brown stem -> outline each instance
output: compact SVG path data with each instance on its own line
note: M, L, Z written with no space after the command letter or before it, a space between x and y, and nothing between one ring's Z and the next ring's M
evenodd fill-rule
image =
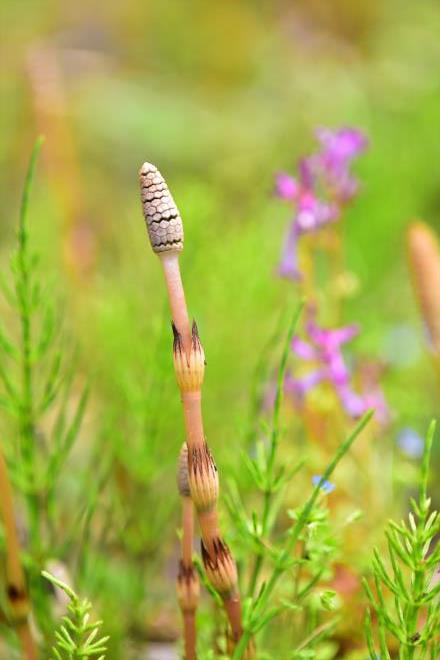
M214 550L213 544L214 540L220 536L217 511L214 509L207 511L199 512L199 523L201 531L201 535L205 546L209 554L212 555Z
M20 640L22 651L22 656L23 660L37 660L38 657L34 641L31 632L29 622L26 620L17 625L16 630L18 636Z
M186 660L194 660L196 656L196 623L195 619L199 596L199 578L192 561L194 526L194 506L190 494L188 478L188 452L186 443L184 443L179 456L177 482L182 504L182 526L181 557L177 579L177 591L179 604L182 612L185 655Z
M184 634L185 660L196 660L196 630L195 611L189 611L187 612L183 612Z
M0 449L0 510L4 527L6 550L6 566L7 596L10 610L22 648L23 658L27 660L36 660L37 656L36 646L31 634L28 617L30 607L26 587L24 575L20 560L20 546L17 533L13 509L13 496L5 460Z
M179 604L182 613L185 655L185 660L194 660L196 657L196 613L198 605L200 589L199 578L191 559L189 563L185 564L184 560L182 559L179 566L179 572L177 578L177 592Z
M8 582L8 589L14 589L21 592L24 590L24 578L20 560L20 547L16 530L13 508L12 491L8 476L7 467L2 452L0 452L0 507L3 521L7 551L6 564L6 570Z
M182 552L182 561L186 566L190 566L192 562L193 542L194 528L193 503L190 497L182 497L182 529L183 527L181 548Z
M163 266L170 301L170 305L174 324L181 336L184 348L188 356L191 346L191 333L183 286L181 278L177 252L169 252L159 255ZM185 421L187 445L189 449L203 446L205 442L201 404L201 391L194 392L182 392L182 401ZM220 537L218 522L218 517L216 509L208 511L198 511L198 515L202 538L206 549L211 557L215 562L214 541ZM226 598L225 606L234 638L239 638L242 632L240 600L238 594L231 600Z
M186 432L187 442L189 447L202 446L205 441L204 435L202 414L201 405L201 391L197 392L188 392L182 393L182 400Z
M239 596L236 594L234 594L224 598L224 605L230 622L232 633L233 640L235 643L239 640L241 636L243 631L241 618L241 605Z

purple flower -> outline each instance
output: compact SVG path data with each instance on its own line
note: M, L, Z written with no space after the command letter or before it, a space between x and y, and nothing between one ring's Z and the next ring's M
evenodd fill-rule
M343 407L349 416L355 418L359 418L368 408L364 398L352 390L350 386L346 385L338 388L338 394Z
M331 330L322 328L317 325L314 320L309 320L305 327L312 344L302 340L296 336L292 339L292 348L296 355L304 360L316 362L323 366L318 372L320 375L320 380L327 380L333 383L336 387L342 388L348 385L350 375L344 360L340 349L343 344L349 341L357 335L358 331L357 326L353 325ZM313 380L307 379L308 389L318 383Z
M327 204L319 201L312 192L304 191L298 194L297 207L297 212L290 226L284 243L281 260L278 269L281 276L295 280L299 280L301 277L298 264L298 253L297 249L299 239L302 235L316 231L325 224L337 219L338 215L338 210L336 206ZM288 195L288 184L284 189L284 194Z
M353 324L339 328L331 329L326 329L318 326L314 318L316 313L312 310L309 314L309 319L306 325L306 331L314 343L323 350L330 355L344 344L350 341L358 335L359 331L358 325Z
M281 172L276 176L275 185L275 192L281 199L293 201L297 197L299 187L297 181L292 177L286 173Z
M358 129L344 128L334 131L324 128L319 128L316 132L316 136L322 148L313 158L315 171L322 177L324 185L328 188L329 194L337 199L340 204L345 204L356 194L358 187L358 181L350 174L350 167L353 159L365 151L368 143L366 138Z
M312 478L312 483L315 487L319 486L321 491L326 494L329 494L335 490L336 486L332 483L327 480L323 479L324 478L320 475L314 475Z
M310 390L316 386L324 380L325 374L323 370L311 371L305 376L301 378L294 378L290 373L286 374L284 385L284 391L300 402Z
M410 458L418 458L422 456L424 449L424 441L420 435L414 430L412 428L406 427L400 431L397 437L397 443L400 449Z
M339 212L338 207L323 202L318 199L313 192L306 190L298 194L297 213L294 222L298 228L300 234L314 232L324 225L338 218Z
M365 136L358 130L350 128L342 128L336 131L320 128L315 132L320 147L319 151L300 160L298 166L298 178L294 178L283 172L276 175L275 192L280 198L293 204L295 211L283 250L279 271L282 276L297 280L301 277L298 269L297 248L299 239L302 235L317 231L328 224L339 219L342 208L357 192L357 180L350 174L350 167L353 159L365 150L367 143Z
M330 329L319 326L315 319L316 312L311 308L305 326L308 341L295 336L292 340L292 350L302 361L312 363L314 368L304 375L297 377L288 372L285 379L285 392L291 396L297 404L302 403L307 394L323 381L332 384L342 406L348 415L354 418L358 418L370 408L374 408L376 412L376 417L380 423L386 424L389 419L389 411L383 393L378 384L376 375L373 379L373 369L366 370L364 393L360 394L355 391L351 384L351 375L342 353L342 346L357 336L359 329L357 325L353 324L338 328Z
M353 158L364 152L368 145L368 141L365 135L357 129L348 127L344 127L334 131L324 127L321 127L316 130L315 134L318 141L321 145L326 159L330 163L335 167L339 167L347 165Z
M316 182L316 174L314 160L314 155L313 155L299 159L298 168L299 179L301 183L301 187L305 190L314 190Z
M354 338L358 333L358 326L351 325L335 329L328 329L318 326L314 318L313 310L306 324L306 333L311 341L305 341L296 336L292 340L292 349L297 356L304 360L316 363L317 368L301 378L296 378L290 375L286 377L285 390L297 398L303 397L313 388L321 382L326 381L332 383L344 407L350 415L358 416L360 407L349 387L350 374L343 357L341 349L342 345Z

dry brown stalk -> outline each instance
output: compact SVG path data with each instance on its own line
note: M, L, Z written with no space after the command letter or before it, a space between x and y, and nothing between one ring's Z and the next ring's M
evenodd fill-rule
M237 586L237 574L235 562L227 545L222 539L218 523L217 504L219 487L217 469L205 439L201 405L201 390L204 373L204 355L195 323L190 328L189 319L179 265L179 254L183 248L183 228L180 214L162 176L154 165L145 162L140 171L141 198L151 246L161 260L166 281L173 321L174 343L174 364L183 406L188 452L188 475L191 497L198 515L202 539L202 556L208 579L222 596L231 627L233 642L237 641L242 634L241 611L240 599Z
M21 551L17 533L14 515L12 489L9 478L7 467L2 451L0 449L0 510L4 528L6 551L6 594L9 607L10 617L21 643L22 657L26 660L37 660L37 651L30 629L29 618L30 606L27 592L25 579L20 559Z
M199 579L192 560L194 526L193 503L190 496L190 490L188 478L188 452L186 443L183 443L179 457L177 483L182 502L182 530L181 557L177 581L177 596L182 615L184 627L184 634L185 656L186 660L196 660L196 612L198 604L200 590Z
M428 225L417 220L410 225L407 237L407 249L408 259L413 285L422 316L429 332L432 345L437 361L440 359L440 250L437 237Z
M196 660L196 620L195 615L199 600L200 586L197 572L193 564L186 567L182 559L179 566L179 570L177 580L177 594L179 605L181 609L184 627L184 636L185 660Z

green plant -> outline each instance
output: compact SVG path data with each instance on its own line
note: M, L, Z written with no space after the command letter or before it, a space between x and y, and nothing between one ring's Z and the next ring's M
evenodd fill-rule
M108 636L99 637L99 631L102 621L90 621L91 603L86 599L80 599L70 587L44 570L41 574L54 585L63 591L68 597L70 601L68 606L67 615L62 618L62 625L55 631L56 643L52 649L53 655L53 660L70 660L85 659L99 656L98 660L104 660Z
M254 635L260 632L276 617L288 610L303 609L303 601L320 579L325 566L322 556L316 564L311 566L313 573L298 589L299 580L294 577L292 594L287 598L277 599L275 590L283 577L287 578L293 571L298 577L300 568L304 561L300 546L305 542L308 528L315 525L320 516L319 509L319 500L321 489L327 482L338 464L371 418L372 413L367 413L350 434L341 444L307 501L293 515L294 523L287 531L280 547L274 546L261 536L262 528L255 515L252 521L247 521L247 528L255 541L259 544L271 562L271 568L268 579L262 583L256 597L248 599L245 604L244 633L233 655L234 660L238 660L243 657L247 641ZM291 657L305 657L309 643L316 642L334 623L328 623L323 628L321 624L301 642L297 651L301 651L303 655L295 655L296 651ZM331 593L324 594L324 601L329 604Z
M364 579L364 586L370 605L366 618L366 633L370 658L374 659L378 657L373 636L372 612L376 615L378 632L380 658L391 658L389 640L393 639L393 645L397 644L400 660L438 658L440 651L440 584L433 580L440 561L440 544L435 540L440 530L440 514L430 510L431 500L428 496L427 491L431 451L436 425L432 422L427 434L420 474L418 501L411 497L411 511L408 515L408 522L397 523L391 520L385 533L387 538L388 562L384 559L379 550L375 548L372 566L375 592L368 581Z
M392 443L376 443L379 428L362 432L371 415L365 415L338 449L338 439L352 422L338 414L325 386L303 411L286 385L290 370L289 355L302 305L296 308L284 341L279 341L284 314L259 360L253 385L249 421L243 412L224 415L231 387L231 364L238 373L232 389L245 405L248 378L240 380L240 368L258 352L257 333L249 351L246 333L236 332L238 319L228 315L233 295L215 310L232 352L216 374L215 349L217 345L217 363L223 362L222 341L212 341L214 404L205 402L209 425L232 442L217 442L216 451L230 493L218 500L218 473L204 438L201 410L204 357L195 325L191 331L180 277L177 251L182 239L173 234L169 250L159 252L169 291L174 325L174 366L184 409L187 439L181 454L179 490L182 504L181 545L177 591L184 624L184 656L207 658L253 658L257 640L258 657L327 660L357 650L363 626L343 627L344 615L361 594L360 581L376 528L373 508L386 513L402 491L391 488L394 475L408 488L399 460L393 461L393 476L384 461L393 455ZM17 248L12 264L12 285L2 285L9 306L2 306L0 342L0 404L7 414L1 416L2 444L15 492L17 521L5 496L4 525L0 531L0 550L15 559L15 584L28 584L40 652L47 658L53 639L59 586L70 596L69 612L57 634L53 660L81 657L138 657L157 633L170 642L175 642L177 613L168 601L172 586L167 566L177 558L171 460L181 440L177 429L176 408L167 376L170 365L168 313L147 313L139 334L150 338L139 346L128 313L132 293L126 282L120 282L120 301L98 289L97 304L103 303L108 354L97 356L99 397L105 413L95 441L93 431L77 449L85 473L65 470L68 455L78 439L87 399L87 388L80 383L53 300L41 285L40 266L31 248L28 202L39 143L33 153L23 197ZM402 659L438 656L438 588L430 583L440 554L433 547L432 536L440 531L437 515L424 510L420 498L407 524L389 526L393 554L388 560L375 553L373 579L365 586L372 601L366 624L370 655L393 656L398 643ZM54 595L41 578L41 571L53 557L73 570L80 594L84 588L103 615L112 642L99 638L98 626L87 619L91 607L63 583L44 574L57 588ZM155 231L174 218L165 183L154 181L142 190L157 203L145 213ZM365 505L367 533L346 532L345 526L358 519L351 507ZM281 343L281 356L274 387L274 406L269 405L266 388ZM202 534L202 557L193 557L194 503ZM354 596L346 592L338 575L341 567L352 579ZM313 479L314 489L305 489L317 465L329 467ZM243 438L244 461L237 461L237 437ZM426 499L428 465L426 457L421 477ZM382 489L369 477L381 466ZM199 269L205 268L205 251L196 248ZM227 503L232 526L223 518L222 501ZM14 653L16 642L12 629L5 634ZM151 236L154 249L164 246L161 236ZM247 259L240 247L230 264ZM199 580L212 598L199 598ZM129 354L118 349L128 339L133 344ZM98 329L95 346L88 352L103 350ZM156 283L153 275L147 282L154 297ZM1 611L9 614L7 598L2 598ZM338 466L335 486L327 481ZM10 535L15 523L21 543ZM1 626L10 626L13 618L2 617ZM284 390L295 405L283 404ZM245 594L241 613L238 593ZM143 173L158 178L156 169ZM4 472L0 491L6 493ZM233 547L236 566L226 542ZM361 432L360 442L349 451ZM23 576L16 571L22 561Z
M78 394L74 360L70 360L68 345L62 336L61 324L50 295L39 274L38 258L31 248L28 215L30 197L37 159L43 140L39 137L33 149L23 191L17 237L17 247L11 262L12 287L7 281L2 280L2 289L10 310L0 327L0 380L3 390L0 397L0 405L9 417L9 422L2 430L9 440L4 447L14 489L24 500L26 507L26 525L29 530L29 545L26 556L33 609L41 630L48 636L51 626L51 608L47 593L42 584L40 572L48 558L59 553L65 536L59 533L61 505L58 488L63 468L71 450L78 437L85 411L88 394L88 386L81 387Z
M264 437L257 442L253 458L244 454L244 461L255 489L261 493L262 509L260 514L255 510L249 516L237 490L233 484L227 501L230 514L233 520L245 554L255 554L254 564L250 573L244 609L244 633L233 655L234 660L244 657L246 644L253 635L262 634L272 620L284 613L301 623L293 626L293 648L289 656L293 658L313 657L318 643L330 634L336 623L336 618L320 617L320 613L332 610L335 593L330 589L321 587L329 576L329 560L333 555L336 533L329 520L329 513L325 503L325 491L329 484L328 480L343 457L371 418L372 412L367 413L338 448L323 475L316 481L314 489L306 503L287 513L293 522L280 533L277 527L287 486L303 466L303 459L291 466L278 464L280 439L282 435L281 418L284 376L291 342L302 308L300 304L293 315L284 343L277 378L277 384L271 424ZM265 563L269 567L263 580L262 575Z

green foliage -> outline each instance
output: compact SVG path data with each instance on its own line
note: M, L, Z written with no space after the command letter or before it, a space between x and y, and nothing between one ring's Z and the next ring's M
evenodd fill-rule
M418 501L411 499L412 512L408 514L408 522L390 522L386 531L388 558L387 563L378 549L374 549L374 558L372 562L374 590L365 578L364 586L371 608L377 619L380 654L380 658L391 658L387 636L393 638L399 649L399 658L406 660L416 658L433 660L439 657L440 649L439 639L440 629L440 584L433 579L440 563L440 544L436 541L440 530L440 516L438 512L430 510L431 500L427 494L427 489L431 451L436 425L432 422L427 435L420 475ZM378 656L375 650L371 612L367 611L366 632L370 658L375 660Z
M309 463L327 464L347 422L332 426L314 448L295 414L280 428L272 474L265 483L273 422L261 433L261 407L283 323L276 323L290 285L273 276L286 220L285 210L272 201L273 171L291 168L317 125L359 124L370 137L372 149L361 166L363 193L344 226L344 276L353 283L353 292L334 306L331 292L338 282L328 276L315 293L330 322L359 321L363 332L349 358L355 363L363 353L380 355L386 371L385 390L395 416L390 430L371 440L367 432L337 469L338 491L349 507L365 509L365 527L356 526L355 553L343 545L335 509L320 492L291 554L292 564L277 582L268 607L287 606L259 632L259 657L287 657L288 652L330 657L335 620L340 616L338 598L332 602L332 565L342 557L357 576L365 572L364 562L382 529L381 517L404 509L406 494L417 481L416 461L394 450L394 438L401 425L422 429L438 408L438 391L424 346L403 260L402 235L407 219L417 213L439 227L438 163L440 142L432 137L440 116L438 3L379 2L361 3L301 3L297 9L288 3L235 2L143 3L127 0L121 8L112 2L90 31L88 14L73 6L74 31L67 29L64 11L53 13L53 3L20 3L4 0L0 10L5 28L2 50L8 62L0 83L5 99L1 112L0 155L2 181L0 243L2 271L8 254L24 142L35 124L47 126L47 166L42 195L32 195L32 221L23 244L30 278L42 291L37 309L27 313L33 354L45 324L48 348L38 362L24 359L22 316L17 304L15 279L22 268L15 257L13 279L3 284L6 304L0 300L1 438L14 479L18 516L36 624L49 638L52 629L50 599L39 573L49 555L59 557L74 573L80 594L84 586L112 632L108 656L132 660L130 644L146 645L153 624L168 618L176 626L173 578L178 518L174 479L175 456L182 441L181 415L173 381L168 327L157 263L147 255L134 173L144 158L157 163L166 173L183 216L187 238L182 264L188 301L200 325L208 359L204 411L207 433L219 466L234 524L225 530L239 559L247 626L260 590L270 579L277 556L302 513ZM68 231L85 226L91 233L97 256L85 280L72 281L64 258ZM197 615L201 657L215 657L211 639L225 638L207 597ZM93 398L86 407L93 424L66 437L85 392L79 371L94 368ZM59 324L53 288L45 286L55 263L59 289L66 298L67 323ZM29 74L35 45L48 53L48 71L36 57L37 85ZM73 331L81 346L82 364L65 339ZM24 386L25 361L31 369L31 407ZM44 397L51 370L60 372ZM357 632L354 625L343 633L347 643ZM224 34L241 35L224 48ZM41 261L33 260L33 246L38 246ZM356 452L364 440L371 452ZM438 500L438 485L432 482L433 500ZM54 383L62 384L51 403ZM250 376L258 355L257 377ZM236 454L240 445L247 468ZM295 600L316 576L310 590Z
M351 433L341 444L309 498L294 516L294 524L287 530L284 542L279 548L270 545L267 554L272 566L267 581L263 582L256 598L246 602L244 633L233 656L234 660L238 660L242 657L250 638L261 631L276 617L286 610L302 610L304 602L322 575L325 568L328 553L322 538L314 548L315 558L311 562L312 575L303 585L299 586L300 567L304 564L304 552L308 547L309 539L313 526L319 530L325 517L319 510L318 503L321 492L321 486L333 473L336 467L371 418L372 413L367 413ZM334 626L334 622L318 625L299 645L290 657L314 657L313 647ZM275 589L283 578L288 576L293 570L295 575L293 594L287 599L281 600L279 604L274 604ZM320 598L323 609L327 610L332 608L333 593L326 591ZM267 548L267 540L260 537L261 546ZM298 555L298 545L302 546L302 552Z
M51 615L46 591L41 584L40 571L48 557L59 550L63 541L58 531L60 504L57 500L57 488L66 461L78 437L85 411L88 394L87 386L73 397L75 381L75 363L61 334L61 324L53 305L51 294L39 276L38 257L31 248L28 214L30 197L37 159L43 140L39 137L32 152L23 192L17 236L17 247L12 259L11 268L12 287L5 278L2 282L2 289L10 310L6 321L0 324L0 381L3 389L0 404L11 420L5 431L11 437L6 446L9 467L16 492L22 495L25 501L30 542L29 552L26 558L30 572L31 599L37 604L35 611L40 626L45 631L49 631Z
M108 636L99 637L99 631L102 621L90 622L91 603L86 599L81 600L70 587L44 570L41 574L55 586L65 592L69 599L68 614L62 618L62 623L55 632L56 644L52 649L53 655L52 660L75 660L91 658L99 656L98 660L104 660Z
M277 465L278 452L281 430L280 417L284 377L290 345L302 308L301 304L294 314L284 344L277 379L277 385L269 441L258 440L255 458L244 456L245 464L253 481L254 488L261 493L263 502L260 516L255 510L249 518L236 488L228 500L229 511L238 531L239 539L248 552L243 559L245 564L248 557L256 557L250 576L244 608L244 633L233 655L234 660L241 658L251 637L262 633L275 618L287 613L293 618L303 615L307 623L305 630L299 625L295 631L297 637L294 648L287 657L298 658L316 657L316 649L320 642L330 634L336 623L336 619L321 619L320 612L334 610L335 591L328 589L323 591L318 589L318 584L326 578L330 559L334 553L334 531L329 523L328 514L321 488L333 473L338 464L371 418L372 413L367 413L337 450L318 483L305 503L289 513L293 525L282 531L281 538L276 532L276 525L286 487L302 466L302 462L290 467ZM268 575L264 582L260 579L264 563L270 564Z

